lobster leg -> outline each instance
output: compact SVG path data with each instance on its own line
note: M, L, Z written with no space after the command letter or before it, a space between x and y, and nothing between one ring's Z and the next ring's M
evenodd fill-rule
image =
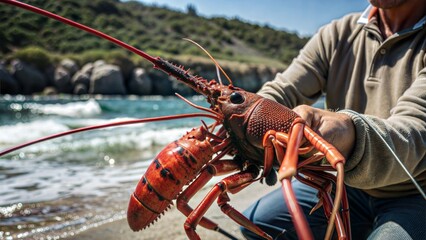
M320 172L311 172L301 170L300 172L307 177L302 177L301 175L297 175L296 178L303 183L312 187L318 190L318 197L320 200L320 204L314 207L311 212L317 210L322 204L327 219L330 219L332 211L333 205L331 195L330 195L332 187L332 181L321 176ZM337 231L338 239L348 239L348 235L346 231L346 224L341 218L340 214L337 214L334 222L336 226Z
M232 160L221 160L216 162L212 164L208 164L197 178L181 193L177 199L177 209L181 212L187 217L190 215L193 210L188 203L193 196L206 185L208 181L212 179L213 176L216 176L230 173L237 170L241 167ZM205 228L216 231L223 232L218 226L217 224L204 217L200 220L199 224Z
M283 132L268 131L263 140L263 145L265 148L265 165L273 160L274 155L272 148L274 148L277 159L281 164L278 173L279 180L282 181L282 189L285 201L293 220L296 231L300 239L313 239L313 236L306 219L300 207L297 203L297 200L291 186L291 178L296 175L299 151L299 147L303 138L304 121L300 118L296 118L293 123L291 128L289 134L281 133ZM286 152L282 149L283 146L286 146Z
M344 170L343 166L345 162L345 159L337 149L325 140L309 127L304 127L304 135L313 146L325 155L326 158L333 168L337 170L336 190L334 202L334 206L332 211L328 227L327 228L325 239L330 239L332 234L334 225L333 224L335 218L339 209L342 198L344 186L343 178L344 176Z
M230 201L230 198L229 198L227 193L225 192L219 196L218 200L218 204L221 208L222 212L223 212L241 226L242 226L256 234L266 239L272 239L272 237L270 236L262 230L242 214L231 206L228 202Z
M258 174L258 168L253 167L225 178L215 185L206 196L200 203L191 213L186 220L184 225L186 233L189 239L200 239L199 235L196 232L196 227L200 222L204 215L208 209L219 196L225 192L237 192L252 183Z
M346 190L347 189L343 188L342 197L342 202L341 200L342 208L343 224L346 235L346 239L350 240L351 238L350 216L349 209L349 205ZM332 174L322 171L307 171L304 169L300 171L302 172L302 173L315 178L316 179L322 179L325 181L332 182L336 185L336 177ZM338 234L341 230L340 227L339 229L338 227ZM321 167L323 166L319 166L317 167ZM310 168L309 166L308 169ZM340 237L343 238L345 237Z
M338 177L336 191L336 195L333 208L330 215L330 219L326 234L327 239L331 236L333 228L333 223L335 220L342 196L343 190L343 164L345 160L338 150L323 139L311 129L305 126L303 119L296 118L293 123L288 135L278 132L273 132L269 131L264 137L263 144L265 148L265 169L273 161L274 153L272 149L274 149L279 162L282 158L282 161L278 173L278 177L282 183L283 194L285 198L287 206L295 224L296 231L299 237L303 239L313 239L313 237L305 217L302 212L291 187L291 178L296 175L298 166L299 147L304 137L311 143L313 147L323 154L330 163L334 169L338 170ZM323 155L318 155L310 158L305 164L321 159ZM283 157L283 150L277 149L281 146L286 146L286 151Z

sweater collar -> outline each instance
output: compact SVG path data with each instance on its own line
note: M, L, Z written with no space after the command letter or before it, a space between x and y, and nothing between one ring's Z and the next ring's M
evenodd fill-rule
M377 8L371 5L369 5L363 12L357 22L357 23L361 24L365 24L369 23L372 18L377 14ZM417 22L410 30L415 30L419 28L422 28L426 23L426 16L425 16Z

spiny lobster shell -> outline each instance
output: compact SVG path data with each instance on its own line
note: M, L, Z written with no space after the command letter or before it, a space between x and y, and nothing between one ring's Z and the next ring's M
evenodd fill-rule
M294 120L299 116L288 108L278 103L255 94L238 89L230 94L221 96L218 101L220 109L224 116L224 125L230 135L237 150L244 159L252 162L256 162L261 166L263 162L264 153L262 144L263 137L268 130L273 130L288 133ZM231 94L239 94L243 97L244 102L240 104L232 103Z
M191 181L197 174L202 167L212 158L213 152L209 143L205 138L203 131L198 128L188 133L182 138L167 145L156 157L150 165L138 183L134 193L131 196L128 207L127 218L130 228L135 231L141 230L153 223L172 203L181 191L183 187ZM193 149L197 150L196 156Z

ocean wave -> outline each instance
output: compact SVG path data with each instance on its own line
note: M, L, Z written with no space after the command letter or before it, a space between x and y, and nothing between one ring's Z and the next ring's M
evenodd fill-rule
M63 152L100 151L99 149L106 151L115 151L115 149L121 149L122 151L127 149L144 150L150 151L151 148L165 145L181 137L189 129L181 127L159 129L156 124L148 124L143 123L139 124L120 127L112 127L105 129L79 133L37 144L25 148L22 152L40 154L45 153ZM80 119L71 121L62 119L38 120L26 123L18 123L14 125L8 125L0 126L0 146L5 147L10 147L50 135L67 131L72 129L132 119L130 118L116 118L111 120L99 119ZM16 154L20 153L22 151L17 151Z
M63 124L57 122L53 120L37 120L32 122L24 123L17 123L13 125L6 125L0 126L0 132L3 134L0 134L0 145L11 145L18 144L56 133L66 131L70 129Z
M34 103L30 104L28 108L34 113L49 115L55 115L71 117L87 117L94 116L98 115L102 113L101 107L97 101L93 99L86 100L88 101L73 102L62 104L57 103L55 104L42 104Z

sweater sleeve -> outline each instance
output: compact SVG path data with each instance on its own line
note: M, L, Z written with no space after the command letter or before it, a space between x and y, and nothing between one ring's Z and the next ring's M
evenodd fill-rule
M325 88L330 59L332 54L332 50L329 50L332 43L328 36L333 36L334 23L332 23L319 30L319 32L312 37L300 52L297 58L295 58L288 68L283 73L278 73L273 81L265 83L258 93L260 95L278 102L290 108L293 108L301 104L313 104L321 95Z
M363 115L347 110L339 111L349 115L352 119L356 128L356 145L352 154L346 162L345 171L345 182L351 186L364 189L370 189L386 187L409 181L409 178L383 141L380 137L381 136L400 159L409 172L415 177L420 177L419 181L424 181L424 173L426 169L426 77L426 67L418 75L416 79L411 86L399 99L396 106L391 111L391 116L386 119L381 119L376 117ZM379 131L373 131L373 127Z

